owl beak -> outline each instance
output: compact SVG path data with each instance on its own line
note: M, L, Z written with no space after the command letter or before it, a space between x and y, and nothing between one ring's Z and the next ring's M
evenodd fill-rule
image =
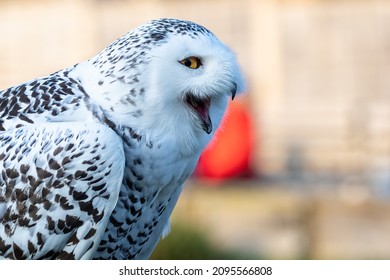
M209 135L212 131L212 123L209 112L211 102L211 98L209 97L201 98L192 94L187 94L185 100L186 102L193 111L198 115L202 122L202 127L204 131Z
M212 131L212 124L211 119L209 115L208 113L207 118L202 118L203 122L203 130L208 134L210 134Z
M237 85L234 81L233 83L233 86L231 90L231 95L233 101L237 93Z

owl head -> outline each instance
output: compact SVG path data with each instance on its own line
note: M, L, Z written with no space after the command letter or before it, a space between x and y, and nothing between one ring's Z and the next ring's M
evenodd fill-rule
M156 137L163 137L167 134L174 134L189 146L194 146L204 147L219 126L227 106L229 99L233 99L237 94L243 91L243 78L234 53L217 38L214 34L204 27L189 21L174 19L160 19L151 21L131 31L115 41L96 56L89 60L81 67L87 92L105 111L108 116L116 122L122 125L131 127L139 133L152 133Z

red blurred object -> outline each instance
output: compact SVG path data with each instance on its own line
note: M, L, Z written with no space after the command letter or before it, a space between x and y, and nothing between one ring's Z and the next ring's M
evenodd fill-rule
M253 151L253 140L254 134L250 115L244 103L235 101L229 103L227 113L213 140L206 148L199 160L195 174L199 177L203 179L221 180L243 176L247 176L251 174L250 169L250 158Z

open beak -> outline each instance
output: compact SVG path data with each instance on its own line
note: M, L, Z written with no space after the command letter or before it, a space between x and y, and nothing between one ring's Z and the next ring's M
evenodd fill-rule
M207 97L201 98L192 94L187 94L185 100L186 102L193 111L199 116L202 121L202 127L204 131L209 135L212 131L212 123L210 117L209 111L211 102L211 98Z
M187 93L185 97L185 101L190 108L197 114L202 121L202 127L204 131L209 135L212 131L213 127L212 126L212 122L210 116L210 111L211 97L208 96L204 97L200 97L191 93ZM237 85L235 82L231 90L231 97L233 101L235 97L237 92Z

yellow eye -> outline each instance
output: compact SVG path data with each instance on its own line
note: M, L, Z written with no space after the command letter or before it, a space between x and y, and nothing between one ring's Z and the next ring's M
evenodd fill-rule
M179 61L179 62L183 65L187 67L192 69L196 69L200 67L202 64L201 65L201 60L197 57L189 57Z

